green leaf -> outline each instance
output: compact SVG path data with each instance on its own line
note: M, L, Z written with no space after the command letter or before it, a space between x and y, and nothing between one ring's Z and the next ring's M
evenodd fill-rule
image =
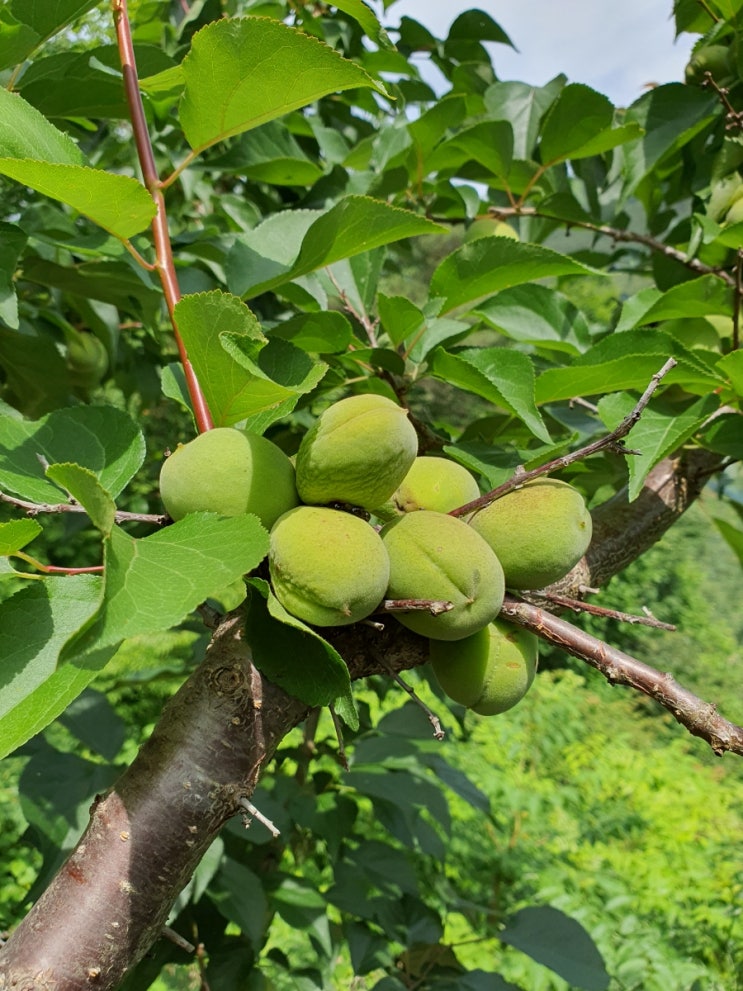
M336 0L333 6L354 18L360 25L367 36L381 48L388 49L393 49L394 47L386 32L372 11L363 0Z
M265 938L266 923L269 916L268 904L261 879L242 863L229 857L225 857L219 871L209 888L209 897L223 917L237 925L256 953L261 946Z
M558 77L544 87L534 87L522 82L497 82L488 87L484 95L485 106L491 120L510 122L513 130L513 154L516 159L523 160L531 159L541 120L563 87L564 77Z
M430 292L432 297L439 296L444 298L444 310L448 311L506 288L550 276L595 274L593 270L566 256L538 245L521 243L510 238L496 237L483 237L456 250L443 260L433 274Z
M43 194L66 204L90 219L115 237L126 239L146 229L155 215L155 204L145 187L133 178L83 166L25 159L0 158L0 173L5 175Z
M324 706L340 698L349 700L353 708L348 668L339 654L322 636L285 610L273 594L267 582L260 579L250 579L251 588L246 625L247 638L252 650L255 664L266 676L290 694L311 706Z
M301 395L312 390L325 373L327 365L309 357L305 351L278 337L270 340L264 337L256 317L239 298L218 291L186 296L176 306L176 319L216 426L228 426L247 418L274 413L281 417L291 411Z
M0 156L22 159L33 159L51 163L74 165L81 165L84 159L79 149L69 136L52 125L43 115L20 96L0 86Z
M548 350L576 355L585 351L590 343L590 331L584 316L573 303L559 292L538 284L529 284L504 290L494 297L481 304L472 312L477 316L512 340Z
M0 655L3 659L0 674L0 757L13 751L50 723L83 691L114 653L114 647L86 656L85 666L67 665L57 669L59 655L66 641L94 615L100 599L102 579L91 575L74 575L33 582L0 605Z
M699 391L704 394L722 384L720 377L691 351L670 335L656 330L645 330L613 334L574 360L570 366L545 370L537 379L535 392L537 404L582 396L597 395L629 389L645 390L655 372L659 371L670 355L679 363L663 379L664 386L679 382L690 391Z
M245 177L256 181L289 186L293 185L310 186L323 176L323 170L305 154L284 123L279 121L272 121L231 142L223 154L210 156L201 165L204 169L236 172Z
M58 0L54 4L43 0L8 0L0 11L0 70L22 64L33 51L41 46L43 42L85 12L96 6L99 0Z
M482 41L490 41L505 44L515 49L515 47L509 37L499 24L492 19L488 13L480 9L470 9L463 12L455 19L450 28L448 35L449 40L468 40L476 39Z
M175 306L175 319L213 419L216 426L229 426L243 419L256 408L257 397L251 394L252 376L230 355L221 347L221 335L228 332L258 341L265 341L259 322L250 309L238 297L216 290L212 292L184 296Z
M42 528L34 519L18 519L0 523L0 556L8 556L21 549L29 543L42 532Z
M552 441L534 401L534 370L530 359L520 352L498 347L492 348L469 348L448 352L440 348L434 352L431 364L432 373L453 385L479 395L516 416L540 439L548 443Z
M244 297L254 297L317 269L401 239L426 234L443 233L445 228L413 213L367 197L354 195L345 198L323 214L305 211L279 213L252 231L237 237L229 259L228 280L233 292ZM301 246L297 252L298 235L303 227L306 232L301 237Z
M67 119L81 117L128 119L128 106L122 84L118 48L115 44L81 51L63 51L36 60L25 69L17 84L20 94L48 118L60 117ZM151 45L135 45L135 57L140 78L167 70L174 63L161 49Z
M258 565L268 552L268 534L254 515L224 518L208 513L194 513L148 537L135 540L115 525L105 543L105 580L103 601L94 622L79 635L72 638L64 650L62 661L71 661L108 646L118 646L122 640L131 636L158 632L172 628L209 597L219 595L224 588Z
M727 413L722 413L714 418L702 431L700 437L704 447L739 461L743 461L743 413L737 410Z
M0 416L0 488L32 501L56 503L60 501L60 489L45 478L40 456L48 463L74 463L87 468L95 474L103 488L115 498L138 471L144 459L145 443L140 430L128 414L112 407L81 406L74 408L55 411L37 421L28 421Z
M7 69L23 62L26 57L38 44L40 40L38 34L30 27L14 17L7 5L0 9L0 70Z
M609 986L610 979L601 956L593 940L580 923L552 907L532 907L523 909L510 918L506 928L497 933L498 940L518 949L564 978L571 986L591 991L605 991Z
M625 164L625 180L624 197L631 195L640 183L664 158L687 144L716 115L718 104L715 95L701 89L677 83L670 83L653 88L641 97L626 111L625 123L635 123L644 131L644 137L627 145L624 150Z
M639 137L642 132L637 122L628 126L613 128L614 107L606 97L587 86L575 83L564 87L546 114L542 124L540 145L542 161L546 166L568 158L577 159L602 153L628 140Z
M380 293L377 300L379 315L382 326L389 336L393 344L397 346L411 335L417 333L425 322L425 317L422 311L413 303L404 296L387 296Z
M426 161L426 166L429 171L456 170L469 161L474 161L482 165L495 176L505 177L509 173L513 155L513 131L511 125L504 121L485 121L459 132L451 138L438 145Z
M19 328L18 309L14 279L19 256L25 246L27 239L27 234L15 225L0 221L0 320L4 321L9 327L15 329Z
M310 353L332 354L345 352L353 337L353 328L344 314L333 311L320 311L315 313L299 314L270 329L267 333L270 339L280 338Z
M94 525L105 535L109 535L115 521L116 507L110 495L101 485L96 475L88 469L73 463L55 463L46 468L46 476L69 493L85 510Z
M743 397L743 351L738 350L726 355L717 362L717 366L721 372L728 380L737 397Z
M637 498L649 473L657 463L676 450L697 432L719 405L719 397L709 394L681 410L676 407L667 407L660 404L646 408L638 421L623 441L630 450L638 450L640 454L627 456L629 475L628 498L630 502ZM598 404L599 415L603 423L612 431L636 405L636 398L623 393L604 397Z
M718 277L711 274L677 284L664 293L652 286L642 290L624 302L616 331L620 333L627 330L666 320L699 316L704 317L713 314L731 316L733 307L733 290Z
M219 19L207 25L194 36L190 52L183 61L185 91L180 106L180 121L189 144L197 153L223 139L250 129L313 102L330 93L358 87L371 87L384 94L384 88L356 64L347 60L319 41L276 20L256 17Z

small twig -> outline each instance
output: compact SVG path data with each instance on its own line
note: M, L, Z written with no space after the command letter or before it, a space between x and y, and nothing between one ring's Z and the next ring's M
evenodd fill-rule
M451 610L454 604L450 601L417 599L409 598L411 599L387 599L383 601L379 608L378 612L389 612L428 611L431 615L436 616Z
M531 604L506 595L501 612L504 618L532 632L537 636L597 669L612 684L627 685L653 698L692 734L705 740L718 756L727 751L743 756L743 728L728 721L718 713L716 705L704 701L677 683L670 673L663 673L627 654L580 630L565 620Z
M448 514L457 517L464 516L481 509L512 490L521 487L525 482L565 467L605 449L624 454L633 454L638 453L627 449L620 443L640 418L650 399L664 377L677 363L675 359L669 358L658 372L653 375L650 383L632 410L611 433L573 452L555 459L529 471L520 470L510 479L479 498L453 510Z
M348 771L349 767L341 725L333 704L331 702L329 709L333 723L336 736L338 743L338 762L344 770Z
M86 510L79 504L72 502L68 503L50 504L46 503L38 504L12 496L0 491L0 501L25 510L27 515L32 517L40 514L79 513L85 514ZM165 514L148 514L123 511L116 511L115 518L116 523L127 522L140 522L149 523L159 526L163 526L170 522L170 518Z
M608 237L616 242L637 243L677 261L698 274L713 274L734 287L735 278L727 271L707 265L695 258L690 258L683 252L652 237L641 233L574 219L565 219L541 211L535 207L499 207L490 207L489 213L496 219L505 219L511 216L524 216L543 217L573 227L588 230Z
M397 683L409 696L412 700L425 714L433 729L433 736L438 740L444 740L445 733L438 718L435 714L417 694L412 687L407 684L393 668L389 665L384 657L374 652L377 660L382 666Z
M726 112L725 118L726 122L725 126L726 130L743 129L743 112L736 110L729 100L729 89L718 84L711 72L708 69L704 74L704 79L701 84L703 86L712 87L715 91Z
M245 828L248 828L253 819L261 823L271 834L275 839L281 835L280 831L271 820L261 813L259 809L243 796L237 802L245 811L243 815Z
M329 265L326 269L326 274L336 290L340 301L348 313L353 316L364 329L367 335L370 345L374 348L378 347L378 340L376 334L377 321L370 318L369 315L356 309L350 301L346 292L340 285L334 275Z
M167 926L163 927L161 935L189 954L194 954L196 951L196 947L173 929Z
M643 616L639 616L622 612L614 609L599 606L579 600L545 591L534 593L529 592L529 599L543 599L555 605L569 609L576 613L585 612L589 614L612 619L630 624L643 625L672 632L676 631L676 626L658 620L648 612Z

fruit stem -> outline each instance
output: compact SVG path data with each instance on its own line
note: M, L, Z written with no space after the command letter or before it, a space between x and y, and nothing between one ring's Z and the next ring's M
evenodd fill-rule
M213 420L175 320L175 307L181 296L173 259L164 198L156 166L139 86L130 24L126 0L111 0L126 97L144 184L157 208L152 223L153 236L157 261L156 266L163 289L166 304L182 364L198 430L203 433L213 427Z

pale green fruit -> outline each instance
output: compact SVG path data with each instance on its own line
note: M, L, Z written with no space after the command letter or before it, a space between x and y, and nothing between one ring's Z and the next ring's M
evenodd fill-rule
M737 199L731 206L727 212L724 219L724 223L729 224L739 223L743 221L743 199Z
M390 579L386 597L394 599L417 599L452 602L453 609L435 616L426 611L413 611L395 614L400 623L417 633L436 639L458 640L471 635L493 620L501 608L504 594L504 576L499 561L484 539L463 521L445 514L422 510L402 516L385 525L380 534L390 558Z
M348 503L371 511L389 498L406 475L417 454L417 435L407 416L407 411L385 397L367 394L347 398L336 403L323 412L302 440L296 459L297 487L301 500L308 504Z
M474 515L470 522L472 527L483 536L499 558L504 571L507 586L518 589L538 589L557 581L569 572L587 550L592 536L592 521L581 494L569 484L551 478L539 478L507 494Z
M350 514L324 507L300 506L283 515L272 528L270 536L269 567L274 594L289 613L311 624L319 626L341 626L357 622L372 613L384 598L389 578L389 559L379 534L365 521Z
M70 329L67 333L67 354L66 363L70 373L70 380L72 384L81 388L92 388L100 383L109 367L109 360L107 351L104 344L93 334L89 332L81 332Z
M496 620L475 634L454 644L432 640L430 646L430 658L434 672L442 688L450 698L482 715L492 715L504 712L517 704L524 696L533 682L536 671L538 652L538 638L531 633L502 620Z
M266 438L231 428L214 428L179 446L163 464L160 475L160 492L165 508L172 519L178 520L190 512L208 511L231 517L249 513L257 515L265 527L270 529L277 518L298 504L293 467L285 453Z
M401 512L425 510L447 513L478 498L480 493L477 483L469 471L459 464L444 458L423 456L415 459L408 473L392 497L393 504Z

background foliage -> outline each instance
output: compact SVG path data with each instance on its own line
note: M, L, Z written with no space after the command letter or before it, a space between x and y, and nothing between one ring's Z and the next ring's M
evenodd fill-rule
M597 455L563 472L596 507L627 483L633 499L653 465L682 448L718 452L721 463L700 506L608 585L600 603L679 624L676 634L583 617L576 622L679 679L741 722L740 617L734 589L743 559L739 315L742 222L740 4L676 0L676 26L701 37L686 81L656 87L623 112L586 86L558 77L542 89L497 78L497 47L511 42L483 11L466 11L442 40L386 3L381 23L366 5L200 0L191 4L140 2L129 5L147 121L165 197L181 300L177 321L217 422L245 424L293 453L316 413L341 394L370 390L404 399L419 422L424 445L462 461L488 488L613 429L670 354L678 363L627 442L640 456ZM447 725L446 742L431 740L429 724L389 678L374 677L354 690L360 725L344 730L351 769L340 769L333 723L324 709L284 741L253 801L282 831L276 840L258 823L230 822L173 908L172 927L205 949L198 959L162 940L128 977L125 988L475 990L497 989L740 989L741 771L730 757L720 764L655 706L611 689L590 669L547 650L536 685L518 710L482 720L446 702L425 668L406 676ZM113 32L103 4L66 0L51 7L11 1L0 14L0 167L3 198L0 253L0 489L17 499L60 503L71 493L88 511L24 519L18 507L0 503L0 657L4 657L0 781L0 927L11 930L38 896L80 835L92 800L127 766L208 642L194 608L206 598L232 606L230 585L262 559L265 535L247 521L188 521L155 534L144 522L113 526L113 509L161 513L156 484L164 450L194 435L192 412L156 273L148 228L155 207L138 178ZM45 577L42 565L82 568L106 559L107 576ZM439 95L419 76L419 58L433 59L448 83ZM152 575L167 565L174 577L151 602ZM117 595L126 585L138 609L117 609Z

